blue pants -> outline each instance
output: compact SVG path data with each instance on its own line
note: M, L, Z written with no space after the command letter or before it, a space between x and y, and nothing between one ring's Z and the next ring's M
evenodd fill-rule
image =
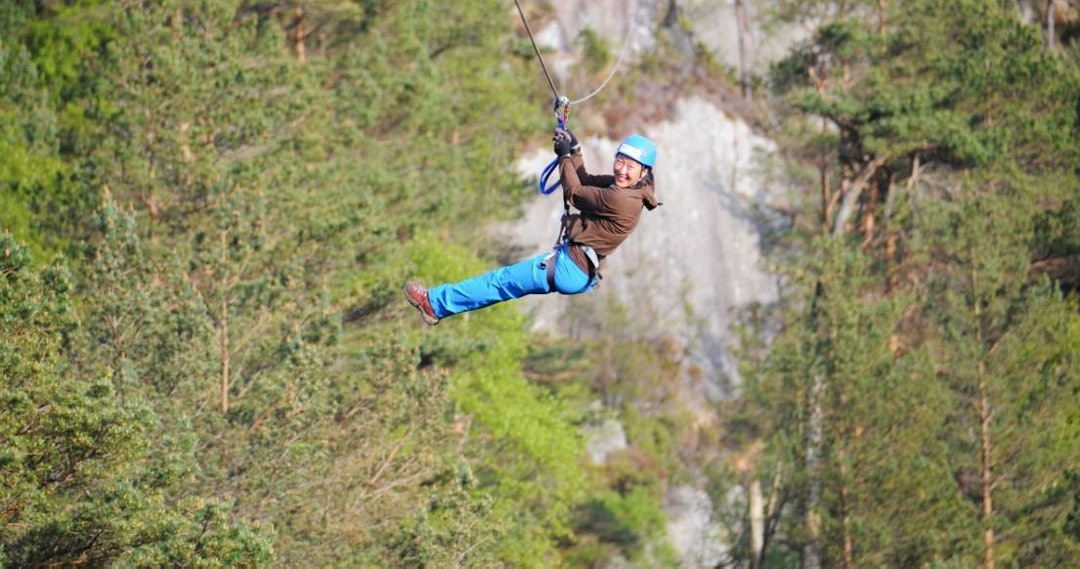
M550 252L453 284L445 284L431 288L428 292L429 301L436 315L440 318L485 307L500 302L532 294L546 294L551 292L547 278L546 263L553 260ZM563 294L577 294L587 292L595 286L595 280L579 268L566 251L566 245L560 245L554 257L555 265L554 281L556 290Z

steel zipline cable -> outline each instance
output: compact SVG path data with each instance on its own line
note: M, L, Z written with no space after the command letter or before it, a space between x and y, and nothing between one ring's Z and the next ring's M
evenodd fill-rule
M628 50L633 30L633 17L628 25L620 53L614 65L605 80L593 91L582 98L571 101L569 105L575 105L584 102L596 95L608 84L620 67ZM560 98L557 88L543 58L519 1L514 0L515 5L540 64L546 78L556 99ZM637 7L631 4L631 14Z
M588 100L597 94L608 84L620 67L628 50L634 26L634 19L632 16L630 21L627 25L627 29L622 47L618 58L605 80L593 91L587 95L570 103L572 106ZM636 8L632 2L630 13L633 14Z
M628 49L633 29L633 17L627 26L627 30L623 45L615 64L603 82L595 90L583 97L572 102L566 97L560 95L553 78L547 67L520 3L519 0L513 0L541 67L554 96L553 108L559 129L565 130L570 106L586 101L600 92L612 79L622 63ZM561 182L557 181L552 185L547 187L547 181L557 168L558 159L556 158L543 169L538 183L541 194L549 194L559 187ZM631 15L636 7L632 3L631 8Z
M515 5L541 66L543 72L552 90L555 99L559 99L560 96L553 80L546 66L525 15L518 0L514 0Z

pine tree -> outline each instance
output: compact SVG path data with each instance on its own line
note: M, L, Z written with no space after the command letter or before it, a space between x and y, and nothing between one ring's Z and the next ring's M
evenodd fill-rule
M443 193L419 192L417 167L444 175L482 178L487 196L499 190L481 170L459 166L442 145L402 144L413 127L420 137L443 136L451 109L441 104L429 53L357 51L343 60L364 66L336 68L313 56L299 63L275 29L260 29L258 15L242 11L234 19L225 6L163 5L120 17L114 25L124 38L98 68L110 79L101 112L112 130L134 136L108 138L83 165L86 177L105 185L118 203L135 204L137 225L110 214L96 240L88 282L104 296L89 303L104 364L116 370L126 389L154 392L156 407L172 426L190 425L197 441L198 481L184 496L236 495L235 515L279 529L275 548L285 565L324 566L377 557L386 537L400 534L428 504L425 487L455 495L452 507L443 503L435 526L454 535L467 559L490 557L507 540L486 538L512 521L521 543L534 543L550 554L549 540L526 529L532 515L553 525L567 516L566 490L543 502L541 484L505 482L504 503L487 530L472 527L490 489L455 490L453 472L462 461L445 372L419 365L418 339L403 336L394 311L386 308L410 263L398 242L418 222L391 215L418 209L440 220L462 209ZM531 443L546 436L544 424L515 442L538 454L565 448ZM420 26L432 15L423 10L417 20L397 19L415 13L388 9L392 26ZM373 123L367 124L354 101L374 97ZM420 78L402 72L407 57L421 57ZM402 132L383 142L385 122L403 120ZM573 472L569 454L543 463ZM526 390L519 394L526 409L543 395ZM386 110L376 106L382 96L392 102ZM390 95L400 86L404 104ZM343 329L340 312L355 325ZM370 25L386 24L380 11ZM477 462L494 460L480 451ZM345 73L360 73L358 85Z
M1052 534L1065 523L1062 496L1050 497L1047 490L1063 482L1062 475L1076 456L1077 431L1066 426L1071 410L1059 403L1076 387L1076 379L1065 370L1073 356L1077 315L1048 282L1028 282L1029 220L1007 214L1015 200L1012 193L975 186L958 203L940 206L941 214L918 248L940 267L929 279L925 318L935 324L927 330L935 336L934 362L938 378L950 388L954 401L942 427L941 439L950 443L949 466L956 481L958 496L972 502L971 516L978 524L982 547L975 547L975 535L967 535L968 549L980 552L976 557L984 567L1014 563L1039 565L1050 559L1076 559Z
M1042 394L1067 392L1074 381L1043 365L1041 356L1057 362L1069 350L1074 309L1047 283L1031 277L1031 255L1042 248L1030 231L1036 220L1054 220L1076 182L1070 165L1076 161L1075 70L1044 51L1038 31L1024 26L1010 10L996 4L914 2L888 14L889 27L876 27L855 17L825 23L810 44L777 67L777 86L791 91L795 106L824 121L812 155L801 156L819 169L813 212L796 230L833 236L829 244L807 238L792 243L807 256L796 263L789 290L802 300L785 307L782 331L762 368L751 368L751 385L776 399L777 415L792 423L772 426L773 459L790 469L788 490L802 509L799 519L782 520L801 549L802 566L920 565L938 563L964 565L1029 564L1071 558L1071 547L1043 540L1064 530L1067 492L1044 491L1038 500L1015 500L1010 481L1023 479L1041 488L1068 486L1061 476L1070 453L1057 451L1076 436L1075 429L1053 429L1043 447L1031 448L1015 393L1039 401L1027 410L1056 425L1070 414ZM1033 357L1031 322L1046 318L1048 309L1067 315L1039 335L1045 355ZM870 315L886 309L877 333L842 315ZM1048 378L1032 393L1018 369ZM1054 529L1042 535L1029 530L1035 518ZM872 261L851 264L860 246ZM884 393L860 375L891 387ZM958 509L961 496L972 506ZM880 408L865 402L887 400Z
M0 42L0 74L4 79L0 83L0 228L26 241L31 237L30 227L40 219L34 215L47 207L50 195L46 190L55 190L55 180L63 174L64 168L57 156L58 133L57 118L49 104L48 94L39 78L39 73L32 61L30 53L19 44ZM50 239L44 235L40 235L34 240L49 243Z
M0 290L0 319L6 332L0 342L0 385L5 411L0 419L0 437L5 441L1 459L4 482L0 500L3 505L4 521L0 535L0 560L12 566L41 566L57 564L105 565L129 559L138 564L189 563L203 555L236 561L238 566L257 566L272 558L268 535L255 527L227 519L228 505L214 500L170 502L169 498L178 486L186 485L194 468L191 439L178 432L160 441L154 428L160 419L143 398L117 390L107 369L99 366L76 367L68 364L65 352L86 350L71 301L73 286L66 270L58 264L40 271L31 268L27 250L6 234L0 236L0 272L5 284Z

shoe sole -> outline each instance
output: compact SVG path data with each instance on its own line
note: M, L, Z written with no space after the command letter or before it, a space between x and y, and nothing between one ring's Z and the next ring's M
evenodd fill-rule
M419 311L425 323L434 326L439 322L439 318L431 319L421 307L419 303L413 299L411 295L408 294L407 289L408 283L401 288L403 293L410 304Z

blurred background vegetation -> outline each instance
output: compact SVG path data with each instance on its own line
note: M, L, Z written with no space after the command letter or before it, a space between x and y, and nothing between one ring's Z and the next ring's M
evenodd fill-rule
M533 188L511 168L518 154L547 138L549 94L511 6L501 1L14 0L0 8L0 565L124 567L676 567L662 509L668 485L705 474L727 546L719 565L743 567L1068 567L1080 564L1080 320L1075 295L1080 278L1080 88L1075 25L1062 1L1023 21L1012 2L771 2L781 19L814 21L815 34L753 83L767 92L747 118L779 142L796 196L771 261L785 283L781 304L747 309L739 355L746 385L718 408L718 424L696 425L672 386L681 372L679 348L617 333L577 342L529 333L526 317L510 303L425 328L398 292L403 280L451 281L494 266L507 251L485 231L492 222L514 220ZM672 82L691 92L734 81L706 53L661 40L597 100L626 104L645 82ZM629 446L599 466L588 459L581 428L613 418L624 424ZM604 75L622 40L586 32L578 41L589 55L574 74L585 85ZM598 329L620 330L620 307L611 307ZM667 18L657 35L681 33L683 23Z

